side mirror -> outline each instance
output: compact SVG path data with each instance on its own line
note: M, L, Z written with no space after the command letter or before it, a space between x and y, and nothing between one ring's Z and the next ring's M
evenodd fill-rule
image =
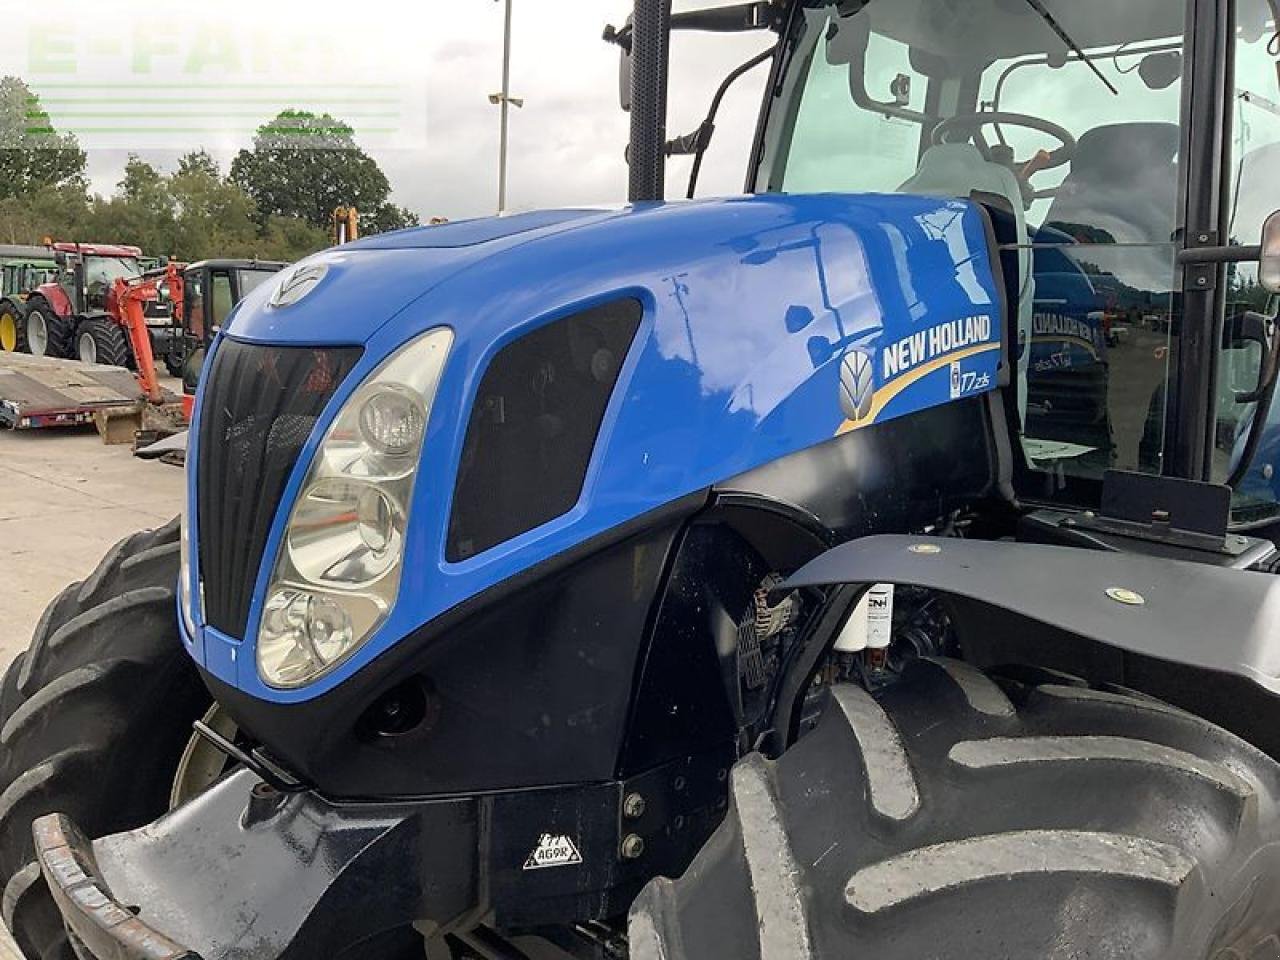
M1280 293L1280 209L1268 216L1263 225L1259 256L1259 267L1258 282L1268 292L1274 294Z
M633 18L629 15L624 26L621 30L608 24L603 33L603 39L609 43L616 44L619 48L619 64L618 87L619 105L624 112L630 111L632 99L632 58L631 54L632 22Z

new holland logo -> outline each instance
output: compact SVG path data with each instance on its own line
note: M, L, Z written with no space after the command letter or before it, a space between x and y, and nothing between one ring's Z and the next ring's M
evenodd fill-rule
M272 307L283 307L297 303L317 286L327 273L329 267L324 263L317 263L298 267L287 273L279 283L269 300Z
M566 835L543 833L537 844L524 863L523 870L533 870L566 865L581 864L582 858L574 842Z

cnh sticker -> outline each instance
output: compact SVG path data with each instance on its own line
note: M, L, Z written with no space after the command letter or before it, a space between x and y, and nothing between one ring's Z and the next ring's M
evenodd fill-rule
M574 842L566 835L556 835L544 833L524 864L523 870L531 870L582 863L582 858Z

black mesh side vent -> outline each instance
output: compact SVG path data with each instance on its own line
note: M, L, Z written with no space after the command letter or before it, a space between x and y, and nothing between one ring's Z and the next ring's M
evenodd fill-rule
M197 497L200 570L204 587L205 613L208 624L233 637L244 638L249 607L266 539L286 482L322 410L361 355L360 348L313 348L258 346L226 340L219 345L208 371L199 426Z
M446 556L451 562L465 559L567 512L579 498L601 421L642 315L641 303L629 298L589 309L543 326L502 349L493 359L480 384L468 426L451 511Z

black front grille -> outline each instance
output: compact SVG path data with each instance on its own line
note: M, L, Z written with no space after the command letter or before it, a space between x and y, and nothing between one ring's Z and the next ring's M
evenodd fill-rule
M253 590L265 543L286 482L322 410L360 356L360 348L314 348L257 346L226 340L220 344L207 372L198 437L197 501L200 569L203 583L206 622L220 632L243 639Z

